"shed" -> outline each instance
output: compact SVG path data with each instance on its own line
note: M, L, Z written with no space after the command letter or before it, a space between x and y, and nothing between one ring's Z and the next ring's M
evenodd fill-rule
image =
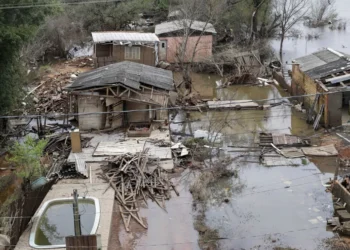
M162 23L155 26L155 34L160 38L159 60L166 61L170 63L174 63L178 62L179 51L187 36L187 42L184 62L201 62L212 56L212 47L216 31L214 27L211 23L187 19L181 19ZM195 55L192 61L192 54L196 54Z
M173 75L171 71L133 62L124 61L99 68L79 75L73 83L67 89L70 93L70 102L71 112L79 113L79 128L83 130L112 128L116 128L130 125L132 123L148 123L154 120L163 120L167 119L167 111L161 108L167 107L169 98L169 93L174 90Z
M105 66L109 64L124 61L131 61L147 65L154 66L158 64L158 48L159 40L157 36L153 33L127 32L109 31L107 32L92 32L92 37L94 45L94 51L93 56L96 68L97 67Z
M318 114L326 127L336 127L342 125L343 111L348 114L350 97L350 56L330 48L326 48L311 54L293 60L292 79L291 91L293 96L308 95L307 97L298 97L299 101L304 103L308 111L308 121L313 122Z

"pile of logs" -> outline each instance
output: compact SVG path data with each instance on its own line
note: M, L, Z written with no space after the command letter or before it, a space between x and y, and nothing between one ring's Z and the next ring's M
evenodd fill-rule
M162 209L166 211L165 204L165 200L171 199L171 190L174 190L177 195L179 194L172 183L169 179L167 174L159 165L159 159L148 159L148 148L145 148L142 152L134 154L126 154L112 157L108 159L108 165L102 167L103 172L98 176L108 182L115 191L115 197L119 204L119 209L121 213L124 225L127 232L130 231L129 226L131 218L135 220L143 227L147 229L147 226L139 214L139 199L143 200L147 206L147 197L158 204Z

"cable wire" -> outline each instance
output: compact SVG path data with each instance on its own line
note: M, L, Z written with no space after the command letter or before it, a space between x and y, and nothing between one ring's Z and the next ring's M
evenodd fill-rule
M35 118L46 117L48 116L54 118L72 116L88 115L105 114L123 113L142 112L156 111L167 110L180 110L186 107L187 106L176 106L174 107L167 107L146 109L128 110L117 111L95 112L78 113L58 114L38 114L10 116L3 116L5 115L0 116L0 120L2 118L14 119L15 118ZM249 100L240 102L239 104L255 102L279 101L281 101L287 99L292 99L300 97L310 97L318 95L327 95L346 92L349 92L350 90L345 90L343 91L336 91L328 93L323 93L311 94L292 96L287 97L273 98L254 100ZM240 100L226 100L230 102L228 102L224 104L219 104L215 106L219 107L224 107L229 104L235 104L236 102Z

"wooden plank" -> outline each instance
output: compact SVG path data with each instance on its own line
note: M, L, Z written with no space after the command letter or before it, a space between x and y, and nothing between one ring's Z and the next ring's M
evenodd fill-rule
M142 152L144 144L139 142L138 140L127 140L129 141L121 142L100 142L92 156L110 156L121 155L129 153L135 154L141 152ZM151 144L148 145L149 149L149 157L152 158L158 158L158 156L161 160L168 159L172 159L172 156L170 147L159 147L155 145Z
M86 163L84 159L78 158L80 157L76 154L74 154L75 159L75 163L76 171L77 171L87 177L89 177L88 172L86 168Z
M66 249L69 250L82 250L80 249L89 250L98 250L99 248L98 243L99 245L99 239L100 235L83 235L81 236L69 236L65 238L66 244Z
M243 108L241 109L248 108L257 108L260 106L255 102L254 102L251 100L235 100L233 101L209 101L207 102L209 109L228 108Z

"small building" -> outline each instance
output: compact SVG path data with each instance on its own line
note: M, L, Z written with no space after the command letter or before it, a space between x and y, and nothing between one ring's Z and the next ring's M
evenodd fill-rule
M173 75L171 71L133 62L124 61L95 69L89 72L83 73L76 78L72 85L66 88L70 93L70 111L81 114L77 117L79 124L79 129L84 131L94 129L99 130L109 128L116 128L129 126L135 123L150 123L155 120L168 120L167 111L164 109L168 104L170 92L174 90Z
M110 64L123 61L130 61L140 63L151 66L154 66L158 64L158 49L159 39L155 34L151 33L127 32L110 31L106 32L92 32L92 37L94 45L94 50L93 55L95 66L100 67Z
M185 19L179 20L161 23L155 26L155 34L160 38L159 57L159 61L165 61L169 63L174 63L179 62L180 49L186 38L188 38L187 43L185 57L183 61L184 63L193 62L201 62L212 56L212 49L214 38L216 31L212 24L204 22ZM192 61L193 52L195 55Z
M347 116L349 107L350 95L350 61L349 56L329 48L328 48L294 60L293 59L291 91L293 96L308 95L310 96L296 98L308 108L308 121L313 121L317 114L320 114L321 119L323 122L325 127L336 127L342 125L342 116Z

